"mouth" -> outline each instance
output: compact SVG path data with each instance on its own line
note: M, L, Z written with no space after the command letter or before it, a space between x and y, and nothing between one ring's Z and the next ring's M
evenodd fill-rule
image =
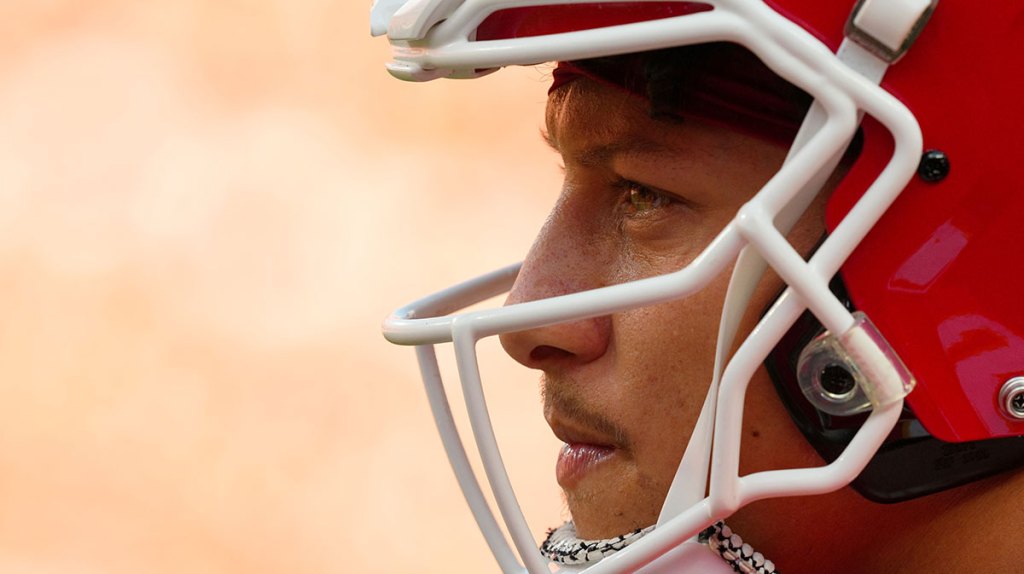
M556 464L556 479L560 486L566 489L572 488L592 470L616 454L616 448L607 446L581 443L566 443L559 453Z
M577 485L584 477L600 465L615 457L620 450L613 441L596 432L574 426L556 419L548 421L556 437L565 443L559 453L556 464L556 480L563 489L570 489Z

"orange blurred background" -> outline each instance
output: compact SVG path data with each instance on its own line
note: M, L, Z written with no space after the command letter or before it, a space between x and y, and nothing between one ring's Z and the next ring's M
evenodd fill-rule
M522 258L558 189L557 159L538 138L548 77L543 69L514 69L473 82L400 83L386 75L387 41L369 38L369 2L118 0L19 2L0 2L0 237L0 573L358 573L496 571L451 475L431 423L411 350L388 345L379 334L380 320L395 307L451 283ZM552 474L557 444L541 421L534 374L512 369L494 344L483 347L489 394L527 514L538 536L564 516Z

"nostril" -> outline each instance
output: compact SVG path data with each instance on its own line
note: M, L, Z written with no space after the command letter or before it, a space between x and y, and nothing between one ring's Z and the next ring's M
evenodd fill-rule
M535 363L544 362L554 359L556 360L572 356L572 353L557 347L546 345L541 345L534 348L530 353L530 360Z

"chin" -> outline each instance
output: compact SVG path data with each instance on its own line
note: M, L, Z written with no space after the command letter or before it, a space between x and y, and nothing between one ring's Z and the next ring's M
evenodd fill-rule
M657 523L658 512L639 508L633 503L634 497L621 495L609 500L605 497L588 497L585 502L568 497L568 504L579 538L594 540L612 538Z

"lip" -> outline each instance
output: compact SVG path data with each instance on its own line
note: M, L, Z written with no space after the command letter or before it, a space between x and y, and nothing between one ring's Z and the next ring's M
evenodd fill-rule
M575 486L595 467L615 455L616 449L610 446L581 443L566 443L560 451L556 463L556 479L560 486L567 489Z
M615 455L619 448L610 440L598 433L585 428L578 427L555 417L551 417L548 422L555 436L565 443L558 455L555 469L557 482L565 489L572 488L592 470Z

